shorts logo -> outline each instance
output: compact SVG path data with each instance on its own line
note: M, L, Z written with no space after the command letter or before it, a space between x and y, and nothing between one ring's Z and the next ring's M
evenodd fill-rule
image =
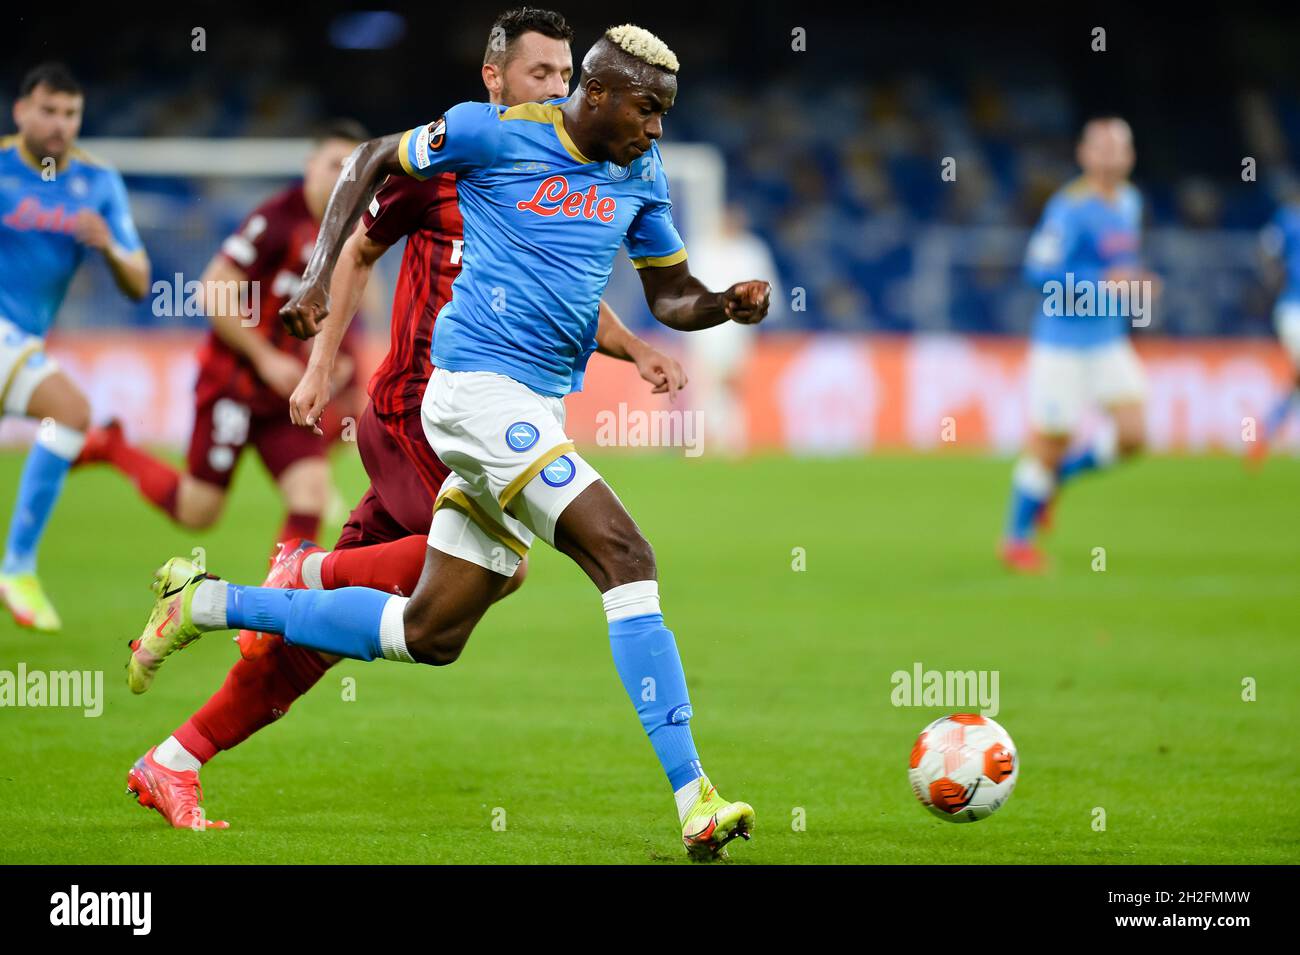
M563 487L573 480L576 473L576 468L570 459L566 456L562 456L546 466L541 473L541 477L546 484L552 487Z
M507 444L513 451L520 452L526 451L535 445L539 438L539 433L536 427L526 422L521 421L512 424L507 428L506 435Z

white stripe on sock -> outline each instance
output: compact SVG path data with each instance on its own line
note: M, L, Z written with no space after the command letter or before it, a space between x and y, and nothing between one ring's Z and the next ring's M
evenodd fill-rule
M36 442L48 451L69 462L74 461L80 454L85 442L85 434L51 419L44 419L38 427Z
M187 771L198 771L202 765L200 760L183 747L174 736L169 736L165 741L157 746L153 757L156 762L169 769L182 772Z
M303 560L301 567L301 576L303 584L307 589L320 590L324 589L322 578L322 567L324 558L328 555L324 552L314 552L307 555Z
M379 632L382 656L389 661L415 663L405 642L403 613L410 598L393 596L387 601L382 612Z
M629 583L615 587L601 595L608 622L636 616L661 613L657 580L647 580Z
M228 629L228 623L226 614L228 583L223 580L206 579L197 584L191 605L191 619L198 628L205 630L219 630Z
M1042 500L1050 497L1055 486L1055 476L1039 459L1027 454L1018 461L1013 474L1013 483L1017 488L1035 499Z

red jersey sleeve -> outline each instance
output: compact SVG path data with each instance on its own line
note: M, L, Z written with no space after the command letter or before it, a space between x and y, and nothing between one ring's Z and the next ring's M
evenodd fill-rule
M284 195L278 195L264 202L245 218L238 230L223 241L220 254L243 271L249 280L262 280L271 277L284 261L293 229L296 224L294 217L284 214Z
M370 239L382 245L391 246L401 239L424 228L431 208L441 200L437 187L438 177L422 181L406 176L393 175L389 177L377 192L363 216L363 224Z

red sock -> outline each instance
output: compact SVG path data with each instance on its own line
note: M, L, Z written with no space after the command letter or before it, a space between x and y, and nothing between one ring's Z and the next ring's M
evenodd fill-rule
M176 516L175 509L181 475L175 468L141 450L123 442L112 449L109 458L109 463L130 478L144 497L172 517Z
M319 534L320 514L296 513L290 512L286 517L277 540L283 542L295 538L301 538L307 540L315 540Z
M173 734L179 743L204 764L220 751L232 748L288 711L291 704L314 685L330 666L314 650L283 644L274 651L252 660L240 659L231 669L222 687Z
M388 543L334 551L324 557L321 566L321 576L324 589L330 590L348 586L364 586L403 596L412 594L423 570L428 542L426 535L412 535Z

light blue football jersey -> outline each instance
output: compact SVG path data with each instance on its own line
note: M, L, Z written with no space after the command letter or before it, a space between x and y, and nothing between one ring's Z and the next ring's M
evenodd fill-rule
M619 247L625 244L636 268L671 266L686 259L685 247L673 223L668 185L657 145L626 167L586 159L566 133L559 100L509 107L473 102L457 104L436 122L406 132L398 152L407 174L423 179L437 173L455 173L464 231L462 270L452 286L452 298L439 313L433 330L433 365L453 371L490 371L506 375L547 396L560 396L581 389L585 365L595 346L598 311Z
M83 208L94 210L106 220L116 245L131 253L142 246L128 206L126 190L120 174L78 149L71 150L65 167L48 180L42 176L42 166L22 145L17 135L0 139L0 315L28 334L42 337L47 333L64 298L68 286L87 249L73 237L76 214Z
M1279 303L1294 304L1300 303L1300 203L1281 206L1265 231L1263 237L1266 250L1281 260L1285 270L1285 284L1279 299Z
M1067 274L1072 274L1074 287L1102 281L1106 272L1114 266L1137 266L1141 216L1141 196L1130 183L1122 186L1113 202L1105 199L1081 178L1063 187L1050 199L1028 245L1024 267L1024 278L1041 292L1047 282L1059 282L1068 288ZM1095 315L1049 314L1047 294L1033 327L1032 337L1035 342L1064 346L1091 347L1111 342L1125 335L1132 317L1101 309ZM1098 303L1106 304L1102 296L1096 296Z

